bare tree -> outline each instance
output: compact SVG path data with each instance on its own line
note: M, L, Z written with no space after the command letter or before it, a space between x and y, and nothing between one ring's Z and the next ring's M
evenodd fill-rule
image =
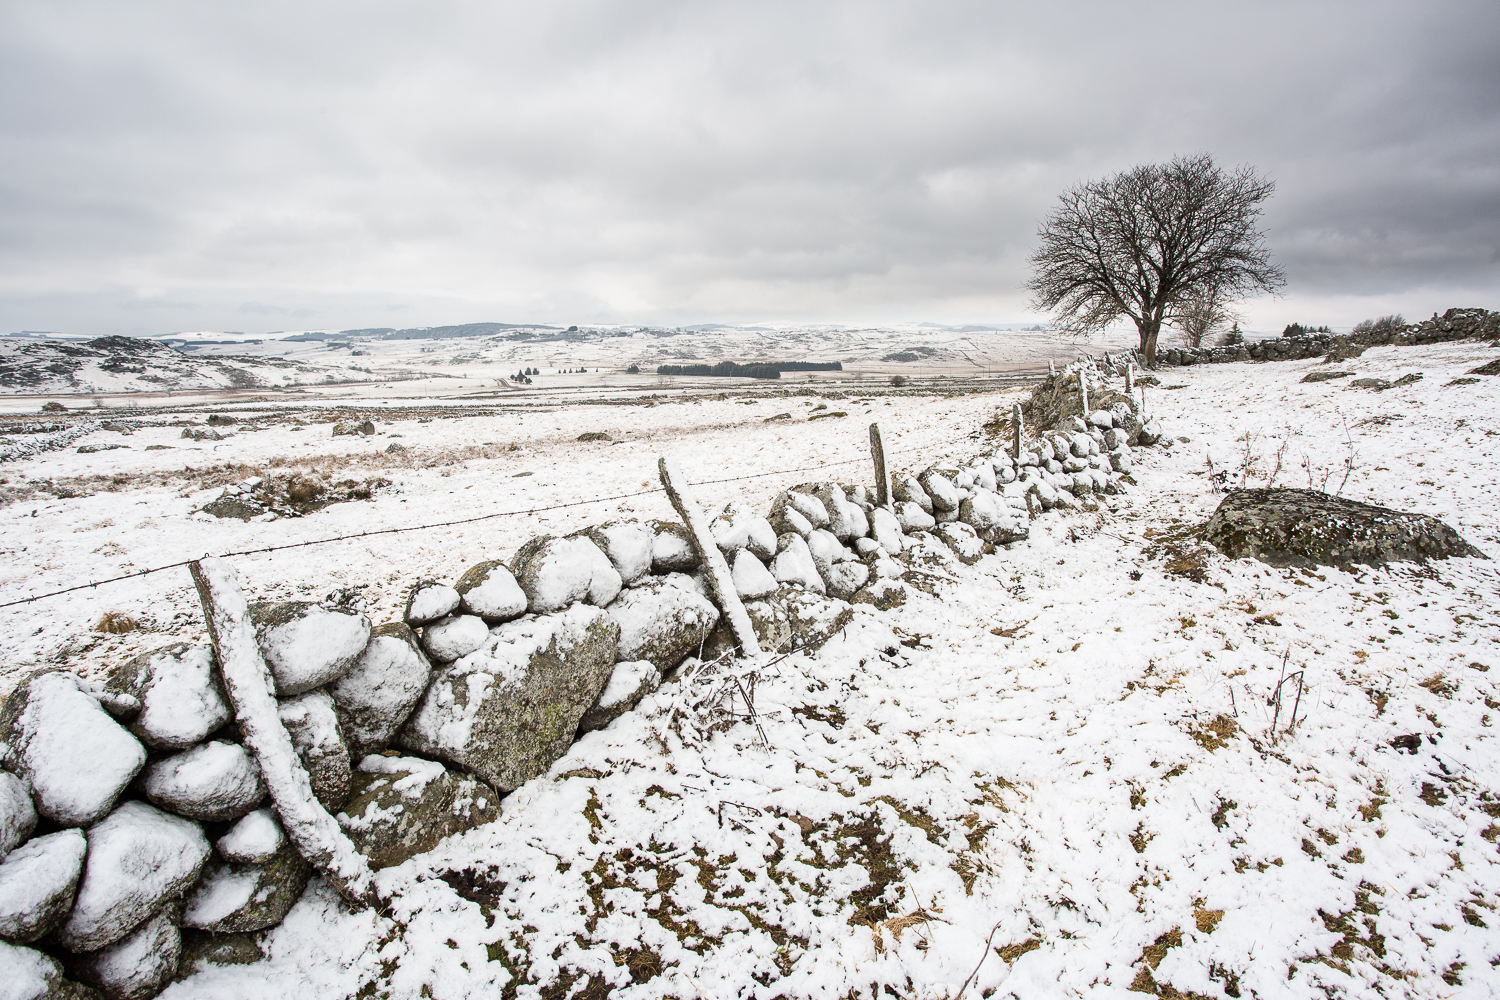
M1209 288L1187 297L1173 307L1167 317L1168 323L1181 331L1187 344L1194 348L1201 348L1210 335L1238 322L1239 316L1224 300L1221 290L1217 288Z
M1264 201L1274 192L1274 182L1257 176L1251 167L1240 167L1226 174L1208 154L1174 158L1169 164L1139 166L1100 181L1090 181L1065 192L1037 232L1042 244L1032 257L1033 276L1027 285L1036 308L1054 313L1055 321L1066 330L1081 334L1097 332L1124 315L1137 325L1142 355L1147 365L1155 365L1157 341L1163 322L1176 318L1193 300L1211 296L1221 305L1257 291L1275 292L1286 283L1283 271L1271 262L1264 233L1256 228Z

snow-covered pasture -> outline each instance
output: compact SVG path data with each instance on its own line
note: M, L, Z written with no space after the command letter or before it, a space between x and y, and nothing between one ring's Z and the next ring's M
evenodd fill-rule
M1421 382L1379 393L1299 380L1316 362L1170 369L1147 403L1179 444L1137 462L1138 488L1093 512L1051 513L1032 524L1030 538L967 568L952 560L901 609L859 609L852 625L815 655L792 655L767 672L754 692L757 718L720 731L696 724L671 684L505 799L500 820L376 875L389 912L344 911L331 889L312 891L266 939L267 961L201 972L167 997L563 995L561 983L586 996L938 996L992 996L1179 991L1207 996L1442 995L1495 988L1499 779L1493 749L1495 564L1467 559L1354 573L1285 571L1204 552L1189 535L1217 505L1216 476L1260 486L1280 461L1279 485L1343 485L1344 496L1442 517L1492 556L1500 549L1491 436L1500 432L1492 383L1447 384L1494 353L1477 345L1374 349L1341 367L1388 379L1421 370ZM703 502L764 501L789 484L815 478L865 479L865 423L880 419L895 468L975 453L983 426L1013 395L833 402L850 417L805 422L816 399L722 400L380 425L415 450L534 438L518 450L388 474L396 488L292 522L199 521L190 512L220 492L173 473L171 452L50 453L7 472L8 477L76 476L99 458L151 485L9 506L2 544L33 563L3 582L5 599L189 555L650 488L655 454L672 453L695 482L857 458L844 470L698 487ZM655 494L607 504L238 561L256 597L299 597L366 582L374 620L398 617L405 585L418 575L446 579L529 538L618 516L669 517L663 496ZM154 579L5 612L8 669L61 661L81 671L172 638L202 635L188 581ZM310 452L377 464L387 439L348 441L276 424L201 459L260 468L312 433ZM95 637L85 630L106 609L136 613L159 632ZM1285 662L1305 678L1301 705L1268 706ZM575 444L579 431L605 429L624 444Z

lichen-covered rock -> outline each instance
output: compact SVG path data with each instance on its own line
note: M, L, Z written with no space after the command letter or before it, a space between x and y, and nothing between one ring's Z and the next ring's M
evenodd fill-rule
M259 602L250 605L250 617L255 626L259 645L273 676L278 696L289 697L323 686L339 678L356 661L370 638L371 624L364 615L332 610L313 603L295 601L277 603Z
M929 468L920 473L917 480L922 489L931 499L934 514L957 510L961 499L949 473L935 468Z
M1328 566L1381 565L1395 561L1422 561L1454 557L1486 557L1448 525L1428 515L1401 512L1308 490L1286 488L1235 490L1221 502L1205 528L1204 539L1232 558L1255 558L1274 566Z
M490 625L518 617L527 610L528 598L504 562L495 560L483 562L467 570L454 586L459 595L464 612L481 617Z
M483 647L436 672L426 693L397 739L397 745L471 770L499 790L507 792L542 773L570 747L582 715L597 702L615 663L620 628L608 614L597 608L577 603L560 614L524 618L496 627Z
M895 515L903 533L907 533L930 530L935 527L937 522L931 513L915 502L902 501L895 504Z
M421 646L437 664L451 662L479 648L489 637L489 628L482 619L472 615L457 615L442 619L422 628Z
M734 552L731 561L731 575L737 593L742 599L752 599L764 596L775 591L779 586L778 582L755 553L748 549L741 549Z
M182 926L218 933L242 933L262 930L279 924L300 897L311 874L311 867L290 844L286 844L263 863L235 863L214 859L210 861L201 880L186 897L182 920Z
M652 571L654 533L648 525L638 520L617 520L586 529L584 533L603 551L621 577L623 585L631 586Z
M0 938L22 943L31 943L59 926L71 909L82 870L87 844L84 834L75 828L35 838L11 853L0 865Z
M812 495L823 505L828 515L828 526L826 530L843 543L868 534L868 523L863 511L848 500L842 487L835 484L819 484L811 488Z
M179 976L185 977L215 966L252 964L265 958L254 935L245 933L217 934L186 928L181 931L181 954L179 962Z
M548 614L560 610L577 601L584 601L602 607L614 600L622 586L622 578L601 550L585 536L564 537L542 536L531 540L517 551L511 562L511 570L527 599L527 610L534 614Z
M971 565L979 560L984 554L984 543L971 526L961 521L939 524L935 533L965 565Z
M849 560L830 563L824 575L824 580L827 594L832 597L847 601L861 588L867 583L870 577L870 570L863 562Z
M348 797L352 767L350 754L344 740L332 697L326 691L315 691L281 702L278 707L278 716L308 774L314 794L326 810L332 812L340 808Z
M931 498L915 477L905 472L898 472L892 475L892 498L897 504L910 503L915 505L930 516L934 510Z
M415 628L443 618L453 613L459 606L462 598L456 589L436 581L426 580L417 582L409 595L404 614L404 621L410 626Z
M7 1000L43 1000L50 997L63 982L62 966L53 958L40 950L0 941L0 998Z
M99 950L75 956L69 965L69 971L81 982L98 988L108 1000L146 1000L155 996L176 974L180 958L181 942L179 930L170 912L163 910L122 940Z
M0 716L0 742L8 745L15 770L29 783L38 812L61 826L82 826L95 822L108 812L121 792L146 763L146 751L139 741L113 719L74 674L48 669L29 676L11 693Z
M653 531L652 572L658 574L673 572L691 572L698 568L699 560L688 530L684 525L675 522L651 521L647 523Z
M175 643L162 649L140 655L114 669L106 680L105 691L136 698L141 706L129 728L146 745L158 750L181 750L196 744L230 720L231 712L214 672L213 648L206 644Z
M201 828L192 821L167 814L141 801L128 801L88 831L88 852L83 876L72 911L57 935L61 944L74 952L100 949L125 937L167 902L195 883L211 851Z
M202 821L225 821L237 818L256 806L265 796L266 790L259 768L249 752L240 744L217 740L151 763L144 772L142 786L147 798L157 806L186 817Z
M431 664L420 648L414 633L403 623L392 623L374 628L367 647L351 669L328 689L334 701L352 761L385 748L406 719L425 690L432 671Z
M645 695L657 689L663 679L660 670L648 660L621 660L615 664L609 681L594 707L584 714L579 726L579 736L603 728L635 707Z
M888 578L880 578L872 581L856 593L851 600L851 604L869 604L882 611L899 607L905 604L908 596L906 587L897 580Z
M449 772L441 764L419 758L372 755L362 760L355 775L353 795L337 819L355 845L376 869L397 865L418 854L431 850L444 838L494 820L498 815L498 796L494 789L471 776Z
M805 494L787 491L780 494L773 500L769 523L778 536L788 533L793 533L806 537L815 528L827 526L827 512L816 499Z
M27 783L17 776L0 770L0 859L4 859L10 852L29 838L37 825L37 815Z
M827 598L820 593L793 587L783 587L774 594L760 600L746 602L744 606L762 650L777 653L799 650L815 652L852 620L853 613L850 605L841 600ZM738 647L728 623L722 621L704 644L702 659L707 662L731 652Z
M215 844L215 848L221 857L230 862L267 863L282 847L287 841L283 830L273 810L267 806L252 811L236 822Z
M727 504L723 511L710 522L709 530L717 546L726 557L731 557L736 551L748 549L759 558L769 558L775 554L776 534L769 521L738 501Z
M618 655L623 660L649 660L662 672L669 671L698 648L719 619L719 612L712 602L696 593L664 582L649 581L640 586L626 589L607 610L612 620L619 626Z

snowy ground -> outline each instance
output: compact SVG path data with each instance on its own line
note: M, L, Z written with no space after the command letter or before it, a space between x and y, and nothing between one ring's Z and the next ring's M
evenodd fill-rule
M267 939L268 962L199 974L168 997L291 996L945 997L992 996L1124 995L1281 997L1489 995L1497 991L1500 769L1489 735L1496 710L1496 564L1468 559L1358 573L1282 571L1205 552L1190 535L1217 505L1216 474L1254 484L1302 485L1442 517L1490 555L1499 554L1496 380L1448 384L1494 354L1481 345L1373 349L1340 369L1386 378L1422 371L1421 382L1383 392L1299 381L1317 362L1168 369L1147 400L1179 443L1140 462L1137 489L1099 512L1044 516L1024 544L965 568L893 613L866 612L815 657L791 656L769 671L755 693L759 720L718 731L680 713L670 684L650 705L582 741L548 773L505 800L501 821L379 875L390 911L345 913L328 892L310 894ZM799 480L863 474L866 423L879 418L898 466L977 451L986 421L1015 396L728 398L430 419L397 407L374 439L330 439L327 425L276 420L199 453L142 450L151 441L185 447L175 426L135 432L129 452L57 452L5 466L0 601L190 555L652 489L656 455L674 454L696 482L849 460L847 467L699 487L704 503L766 499ZM566 530L619 513L668 517L664 497L651 493L608 503L236 560L256 596L307 595L365 582L378 620L393 617L406 582L423 575L449 577L542 531ZM1 612L6 687L19 669L57 661L92 670L199 627L186 575L164 575ZM389 478L394 487L299 519L240 523L190 513L220 491L200 486L271 469L276 462ZM103 637L87 628L110 609L135 615L158 631ZM84 473L126 480L68 500L27 483L85 482ZM1279 712L1268 704L1284 666L1306 680L1293 728L1293 683ZM607 430L620 444L574 442L583 430ZM820 402L849 416L807 422ZM395 434L408 452L384 454Z

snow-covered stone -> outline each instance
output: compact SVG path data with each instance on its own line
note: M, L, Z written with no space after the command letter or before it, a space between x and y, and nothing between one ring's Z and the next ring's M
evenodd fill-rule
M733 582L737 592L742 599L751 599L764 596L775 591L779 585L760 558L748 549L741 549L734 554L731 566Z
M494 820L498 815L498 796L492 788L471 776L454 773L433 761L416 758L372 755L361 761L354 779L354 793L337 820L374 868L390 867L435 847L442 839Z
M874 553L883 551L879 543L873 538L865 537L853 540L851 547L856 556L862 561L866 561Z
M692 572L699 567L699 559L692 545L691 536L686 527L678 522L650 521L649 525L653 531L653 541L651 569L653 573L662 574L673 572Z
M940 512L956 510L961 499L952 478L944 471L934 468L929 468L918 475L918 483L931 499L934 515Z
M1003 527L1007 534L1015 516L997 494L982 490L976 492L972 497L963 501L960 506L960 520L974 528L976 533L982 538L991 539L992 534ZM1006 537L1005 541L1014 540Z
M895 506L895 515L903 533L931 530L937 523L932 514L917 503L909 501L900 501Z
M785 533L795 533L805 537L815 528L814 524L793 502L792 498L805 495L783 492L777 496L773 502L769 523L778 536Z
M1129 474L1133 468L1133 461L1128 448L1114 452L1109 455L1111 469L1116 473Z
M408 599L403 619L410 627L418 627L443 618L453 613L459 607L462 597L455 588L435 581L420 581L413 589Z
M32 835L37 823L37 815L28 786L22 779L8 772L0 771L0 859L4 859L9 853Z
M350 754L343 737L332 697L326 691L315 691L281 702L278 708L278 717L285 728L309 777L312 789L320 804L330 812L336 811L347 798L352 767Z
M87 841L82 831L75 828L35 838L13 852L0 863L0 938L22 943L31 943L56 928L67 916L72 907L87 848Z
M249 863L265 863L286 843L285 834L272 808L264 807L252 811L240 819L214 844L220 856L227 861Z
M877 578L858 591L851 599L851 604L866 604L874 606L879 610L890 610L905 604L908 596L907 588L897 580L889 578Z
M934 510L931 498L915 477L905 472L898 472L892 475L892 496L897 505L908 503L914 504L930 516Z
M661 672L648 660L621 660L615 664L609 680L598 701L581 719L578 732L582 734L604 728L635 707L645 695L657 689L662 681Z
M870 577L870 570L864 563L855 561L841 561L830 564L823 577L828 595L844 600L848 600L867 583Z
M225 821L241 817L261 802L267 792L258 767L248 751L240 744L217 740L154 762L146 768L142 784L147 798L157 806L186 817L202 821Z
M461 607L465 613L483 618L487 623L494 624L517 617L527 611L528 599L510 571L501 560L483 562L467 570L454 586L461 599Z
M198 743L229 721L231 712L215 677L212 647L206 644L176 644L138 656L112 670L104 689L113 694L134 697L140 702L140 708L129 728L146 745L158 750L181 750Z
M825 529L817 529L807 538L807 546L818 573L826 582L830 566L836 562L845 561L853 558L851 553L841 543L833 533Z
M731 501L722 512L710 522L709 529L717 546L728 558L735 552L747 548L760 559L770 558L775 552L776 534L769 521L744 504Z
M528 542L518 550L512 560L511 569L527 598L527 610L534 614L546 614L560 610L577 601L584 601L602 607L614 599L622 585L621 577L604 553L586 536L557 537L541 536Z
M1114 416L1108 409L1092 409L1086 418L1086 422L1092 427L1096 427L1105 430L1114 428Z
M543 772L569 748L582 715L596 703L614 666L620 629L611 616L600 609L577 603L560 614L519 619L496 627L483 647L436 672L428 690L396 740L399 746L472 770L499 790L509 791Z
M823 505L828 514L828 531L842 542L868 534L868 523L863 511L847 499L842 488L836 484L821 484L814 489L813 494Z
M0 941L0 1000L43 1000L52 996L55 988L63 982L61 965L53 958L40 950Z
M139 741L111 718L75 675L50 669L30 675L11 693L0 716L0 742L9 746L14 768L30 785L36 807L42 815L62 826L90 825L107 813L121 792L146 763L146 751Z
M797 584L821 594L825 592L825 585L818 570L807 541L802 535L789 531L778 537L778 551L771 564L770 571L777 581L784 584Z
M89 951L102 948L123 938L158 909L161 904L183 892L196 881L211 851L201 828L192 821L163 812L144 802L128 801L88 831L88 852L83 876L72 911L58 933L59 942L72 951Z
M696 651L719 619L719 610L706 597L665 582L649 581L640 586L626 589L607 610L611 618L619 627L617 656L625 660L649 660L662 672L670 670L691 652Z
M201 880L186 898L182 919L182 926L219 933L254 932L278 925L302 894L311 873L311 866L288 843L263 863L234 863L215 859L210 861Z
M650 526L638 520L615 520L586 530L586 534L605 554L621 577L623 584L629 587L651 572L654 536Z
M227 966L246 965L261 961L265 957L257 939L259 935L245 934L214 934L189 928L182 931L182 952L179 964L179 978L184 978L209 969Z
M383 749L404 722L425 689L431 674L431 664L420 648L413 632L403 623L392 623L374 628L369 643L353 667L328 689L334 701L352 760Z
M71 971L81 982L98 988L110 1000L146 1000L155 996L176 974L181 951L180 931L168 911L162 911L125 938L107 947L77 957L71 964Z
M425 626L422 632L421 645L436 663L446 663L457 659L479 648L488 638L489 628L482 619L472 615L456 615Z
M935 532L939 537L965 565L970 565L978 561L984 554L984 543L970 525L958 521L939 525Z
M869 518L872 538L890 555L899 554L902 548L903 527L896 515L886 508L876 507L869 512Z
M333 610L308 602L258 602L250 605L250 613L261 651L271 671L278 696L285 697L303 693L334 681L353 665L367 644L371 631L370 621L363 615Z

